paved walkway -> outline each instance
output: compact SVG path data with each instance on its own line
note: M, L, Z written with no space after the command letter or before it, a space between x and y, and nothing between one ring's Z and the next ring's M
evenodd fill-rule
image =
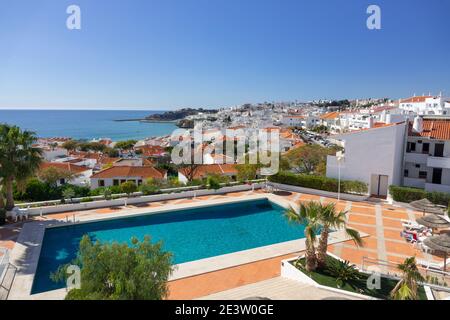
M364 247L358 247L351 241L341 243L329 246L328 250L338 256L359 266L363 263L363 257L386 260L394 263L398 263L411 256L416 256L420 259L438 262L443 261L442 257L425 254L420 250L404 240L400 235L402 228L401 219L412 219L423 214L422 213L388 205L383 203L340 201L334 199L307 194L289 193L277 196L296 204L313 200L325 203L334 202L338 210L348 210L347 218L349 226L370 235L364 239ZM277 277L280 275L280 261L291 256L281 256L208 273L176 280L169 282L170 292L169 299L191 299L205 296L237 287ZM227 199L249 195L251 191L226 194L148 203L134 206L107 208L49 215L33 218L48 220L57 219L68 220L112 214L126 213L137 208L154 208L172 204L180 204L197 203L203 200L218 199L222 198ZM13 248L22 227L23 223L15 223L0 228L0 247ZM259 190L254 193L264 193Z
M228 290L202 297L198 298L204 300L239 300L258 297L259 298L268 298L272 300L335 300L339 299L348 300L360 300L360 299L347 295L337 293L322 289L290 279L279 277L274 278Z

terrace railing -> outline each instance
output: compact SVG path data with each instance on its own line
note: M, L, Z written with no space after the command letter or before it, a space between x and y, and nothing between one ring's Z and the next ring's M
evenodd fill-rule
M388 261L366 257L363 257L362 260L361 270L368 272L379 272L380 274L389 276L395 278L400 279L402 276L402 271L398 269L398 264ZM425 268L418 266L418 268L425 280L424 284L438 290L450 292L450 273L435 269Z
M0 248L0 300L6 300L9 294L10 289L12 285L17 268L10 263L10 252L8 249Z
M60 200L45 200L47 201L42 201L26 203L17 203L16 206L22 209L31 208L43 207L56 206L64 203ZM158 194L167 194L198 190L205 189L205 185L199 185L195 186L191 186L171 188L166 188L160 189ZM106 199L102 194L97 196L91 196L67 199L65 204L78 203L82 202L87 199L94 201L101 201ZM111 199L115 199L124 198L128 196L126 193L120 193L118 194L111 194ZM223 187L228 186L236 186L245 184L240 182L231 182L229 183L223 183L219 184ZM265 179L250 180L249 183L255 184L258 183L265 182ZM135 192L130 195L133 197L138 197L145 195L141 192Z

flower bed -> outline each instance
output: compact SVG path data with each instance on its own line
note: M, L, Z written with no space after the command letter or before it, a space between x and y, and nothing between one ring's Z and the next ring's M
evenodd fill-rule
M383 277L380 278L380 289L369 289L367 285L367 281L371 274L357 270L359 279L346 282L339 286L335 276L326 268L323 270L317 270L313 272L307 272L304 267L305 258L303 257L298 260L292 260L282 262L290 265L281 267L287 269L284 273L282 270L282 275L292 278L297 277L297 280L320 286L329 288L335 291L340 291L346 295L347 291L351 295L358 295L362 298L369 298L391 300L390 293L399 281L393 278ZM427 300L427 297L424 286L420 286L418 291L419 299L422 300ZM327 265L331 265L339 260L333 256L327 255ZM298 272L302 274L294 274Z

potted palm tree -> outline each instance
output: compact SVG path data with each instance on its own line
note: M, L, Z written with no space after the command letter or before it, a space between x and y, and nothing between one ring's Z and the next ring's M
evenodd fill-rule
M317 262L319 268L325 268L326 264L328 241L329 233L331 229L343 229L350 238L354 241L357 246L363 246L363 241L358 231L347 227L346 221L346 217L347 211L342 211L336 212L335 204L331 203L324 205L318 203L319 217L319 221L321 225L321 233L317 250Z
M396 300L418 300L418 283L425 280L419 271L416 262L415 257L406 258L404 262L398 265L398 269L402 271L402 278L397 284L391 292L391 297Z
M320 228L319 220L320 216L320 204L312 201L306 204L301 204L298 211L291 207L285 211L285 215L288 219L291 222L300 224L305 225L305 231L304 229L306 250L305 257L305 269L310 272L316 270L317 266L317 259L315 249L315 244L318 232L319 232Z

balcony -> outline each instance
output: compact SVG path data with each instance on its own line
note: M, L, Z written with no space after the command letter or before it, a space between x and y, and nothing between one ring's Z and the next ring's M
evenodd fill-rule
M405 162L408 162L418 164L427 164L427 160L429 156L430 155L422 153L406 152L405 155Z
M435 157L429 156L427 161L427 165L428 167L439 168L443 168L450 169L450 158L442 157Z
M413 178L408 177L404 177L403 184L404 186L418 188L425 188L426 181L425 179Z

